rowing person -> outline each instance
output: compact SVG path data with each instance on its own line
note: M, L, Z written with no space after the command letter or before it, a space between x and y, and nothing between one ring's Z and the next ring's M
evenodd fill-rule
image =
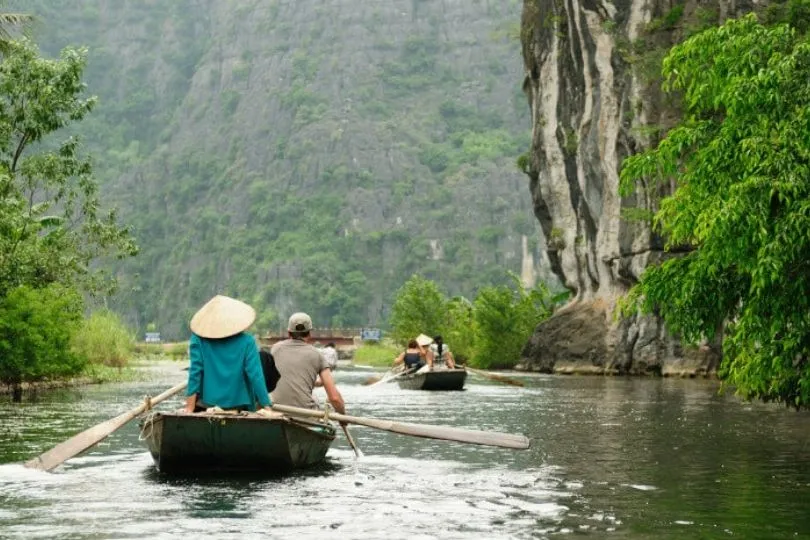
M339 356L335 346L335 342L329 342L325 347L320 350L328 366L332 371L336 370Z
M426 352L424 348L420 346L416 339L412 339L408 342L406 350L398 355L393 364L395 366L402 364L404 364L404 370L414 372L426 365Z
M308 343L312 327L312 320L307 314L298 312L290 316L288 323L288 338L273 345L271 352L281 377L271 395L274 403L302 408L319 409L318 404L312 393L319 379L326 392L329 401L337 413L346 414L344 401L335 383L325 358L318 349Z
M184 410L188 413L201 412L213 407L229 410L244 410L255 411L257 402L270 415L271 404L264 377L255 338L245 332L255 320L255 312L252 307L238 300L225 296L217 295L204 305L191 319L190 326L192 333L189 343L190 366L188 373L187 398Z
M430 346L430 349L433 359L432 365L440 367L445 366L449 369L455 369L455 362L454 357L448 346L444 343L441 335L437 335L433 338L433 342Z

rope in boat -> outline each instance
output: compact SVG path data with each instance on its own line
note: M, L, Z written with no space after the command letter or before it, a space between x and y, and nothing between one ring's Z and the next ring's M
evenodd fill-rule
M138 437L139 441L143 441L152 436L153 430L154 419L159 413L153 411L148 414L144 420Z

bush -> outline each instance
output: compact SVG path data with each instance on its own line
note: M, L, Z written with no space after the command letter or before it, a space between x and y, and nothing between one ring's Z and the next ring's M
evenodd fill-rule
M134 350L134 335L125 325L116 314L108 310L103 310L94 313L87 319L83 323L73 339L72 348L75 353L85 358L92 364L101 364L113 367L123 367L127 362L132 350Z
M19 391L21 383L41 380L47 378L69 377L80 372L86 363L85 359L71 350L70 341L80 323L83 304L81 297L75 289L54 284L39 289L23 286L12 289L0 302L0 381L15 387L15 399L19 399Z

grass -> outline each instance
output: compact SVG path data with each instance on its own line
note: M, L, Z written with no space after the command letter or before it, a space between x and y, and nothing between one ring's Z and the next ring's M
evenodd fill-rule
M378 367L390 367L395 359L402 350L390 344L365 343L356 349L353 362L356 365L364 365Z
M121 368L109 366L102 364L88 364L84 369L79 377L88 379L89 382L94 384L107 383L114 383L140 381L145 380L145 374L130 366L122 367Z
M74 336L72 346L75 352L90 363L112 367L122 367L126 364L134 343L134 335L123 323L116 313L106 310L102 310L92 314L89 318L84 320L82 326Z

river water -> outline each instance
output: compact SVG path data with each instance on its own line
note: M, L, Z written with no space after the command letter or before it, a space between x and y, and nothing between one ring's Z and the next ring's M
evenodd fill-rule
M357 460L341 436L333 445L324 466L278 478L166 478L157 473L132 421L90 452L49 473L28 470L18 464L87 427L135 406L145 393L154 395L185 378L179 363L154 366L149 381L50 391L18 405L0 399L0 538L67 538L72 539L205 537L216 538L546 538L571 535L598 538L810 538L810 415L772 405L743 403L732 395L719 395L716 382L697 380L543 376L521 376L527 386L518 388L472 378L463 393L402 391L393 384L363 386L370 371L342 370L335 374L351 414L525 434L533 440L530 450L517 451L413 438L361 427L351 429L365 455ZM160 405L163 409L180 407L180 397Z

